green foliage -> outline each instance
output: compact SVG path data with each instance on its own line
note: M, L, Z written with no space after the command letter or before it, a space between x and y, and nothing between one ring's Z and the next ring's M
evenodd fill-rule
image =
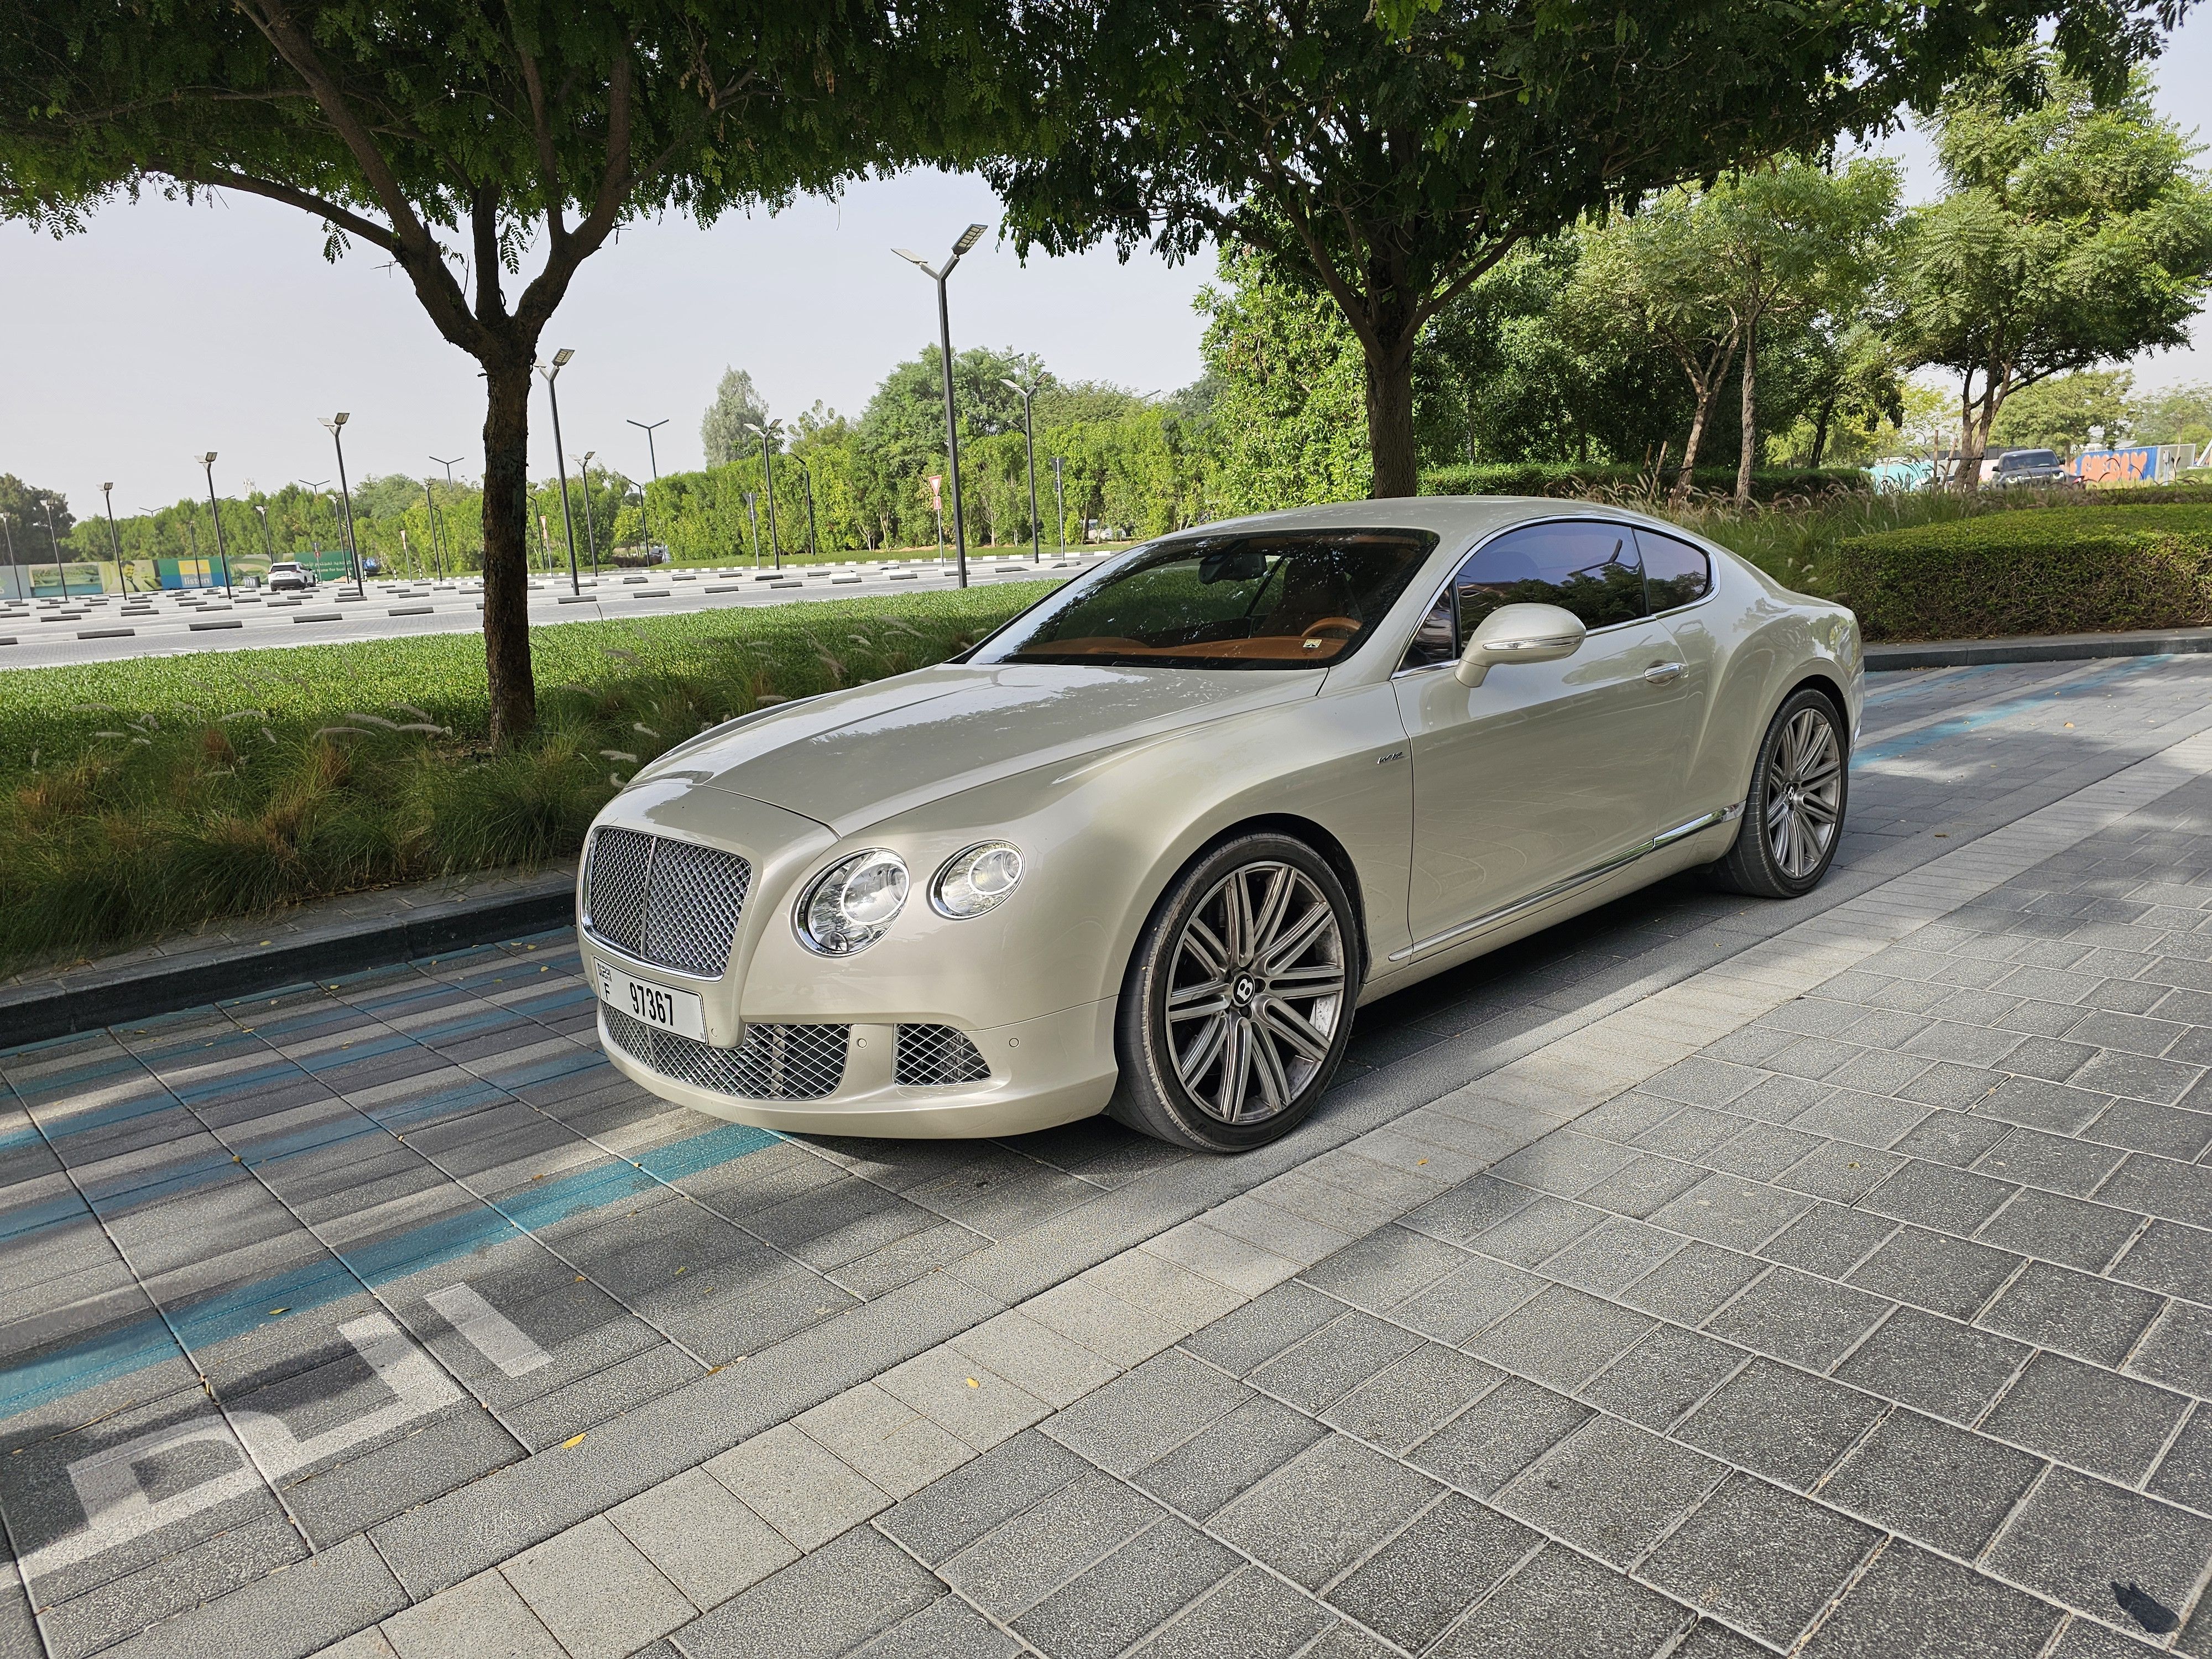
M20 561L27 564L44 558L52 562L52 545L49 531L50 501L52 536L58 537L64 557L71 556L72 529L76 522L62 492L29 484L12 473L0 474L0 514L6 514L5 536L0 538L0 556L11 543Z
M2124 442L2131 427L2131 374L2125 369L2076 371L2030 385L2007 397L1990 431L1992 444L2009 447L2048 447L2066 454L2090 444L2092 428L2098 428L2106 442Z
M2135 441L2154 444L2190 443L2202 447L2212 443L2212 385L2197 382L2145 392L2130 398L2125 422Z
M731 368L726 369L718 386L716 396L702 417L700 434L708 467L724 466L744 453L758 453L761 438L751 428L769 422L768 405L757 390L749 372Z
M1201 289L1197 306L1209 321L1200 350L1216 388L1211 410L1216 462L1207 504L1213 516L1225 516L1319 501L1353 499L1368 495L1370 482L1363 406L1363 363L1360 346L1334 304L1283 277L1263 253L1231 247L1221 254L1222 284Z
M1835 570L1835 594L1856 610L1869 639L1954 638L2212 625L2212 504L2113 507L2096 506L1989 514L1947 523L1863 536L1843 544Z
M1623 464L1533 461L1437 466L1422 471L1420 493L1426 495L1483 495L1578 497L1614 492L1649 491L1673 477L1671 468L1662 480L1650 469ZM1781 497L1812 498L1866 487L1866 474L1854 468L1763 469L1753 473L1754 500L1765 501ZM1695 478L1696 488L1712 492L1734 489L1735 469L1715 466L1698 470Z
M2050 71L2039 55L2014 58L2004 73L1968 80L1945 99L1935 136L1948 193L1906 215L1900 246L1885 276L1891 333L1904 362L1946 368L1959 385L1960 452L1971 462L1981 456L2005 401L2021 388L2057 374L2187 341L2187 325L2212 282L2212 187L2191 165L2192 143L2153 110L2148 79L2138 74L2117 101L2100 102L2086 82ZM2039 80L2046 95L2023 111L2016 102L2020 77Z
M371 885L573 854L592 817L635 767L710 724L767 703L863 682L942 659L1049 588L1024 583L956 592L550 626L532 630L545 690L541 727L526 740L495 750L482 670L471 641L450 635L15 671L0 714L0 830L15 854L0 865L0 964L107 948L167 930Z

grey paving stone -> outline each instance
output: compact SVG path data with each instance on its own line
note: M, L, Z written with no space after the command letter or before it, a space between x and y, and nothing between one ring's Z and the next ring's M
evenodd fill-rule
M1338 1623L1321 1603L1255 1567L1244 1567L1228 1578L1135 1651L1143 1659L1286 1659L1309 1650L1308 1644Z
M1273 1400L1260 1396L1231 1412L1155 1463L1133 1474L1133 1482L1171 1507L1201 1522L1323 1437L1325 1430L1311 1419Z
M1632 1150L1569 1129L1554 1132L1501 1161L1492 1171L1496 1176L1568 1199L1576 1196L1636 1159Z
M1625 1143L1633 1142L1639 1134L1673 1116L1680 1109L1678 1103L1632 1090L1591 1109L1575 1121L1578 1132Z
M1023 1617L1013 1627L1024 1639L1058 1659L1104 1659L1134 1644L1243 1565L1227 1547L1171 1518L1141 1533L1132 1543L1067 1584Z
M1347 1311L1340 1318L1251 1372L1250 1382L1310 1412L1318 1412L1384 1370L1419 1345L1420 1337L1399 1326L1357 1311Z
M1696 1325L1766 1269L1766 1265L1755 1258L1698 1242L1690 1244L1620 1294L1619 1299L1633 1307L1682 1323Z
M1922 1121L1890 1148L1898 1154L1959 1168L1969 1167L2017 1131L2008 1123L1961 1109L1925 1110Z
M999 1622L1010 1622L1054 1589L1162 1517L1159 1508L1123 1482L1097 1472L1086 1472L988 1533L965 1551L937 1566L937 1575Z
M1635 1137L1635 1144L1675 1164L1675 1167L1691 1167L1708 1152L1740 1131L1747 1120L1735 1113L1714 1110L1697 1106L1683 1106L1671 1116L1644 1129Z
M457 1659L478 1653L499 1654L502 1659L563 1659L562 1650L502 1575L492 1570L453 1585L386 1620L381 1631L399 1659Z
M1835 1203L1820 1203L1762 1248L1759 1254L1766 1259L1830 1279L1841 1279L1898 1230L1896 1223Z
M1458 1344L1545 1288L1545 1280L1520 1268L1477 1256L1392 1310L1392 1320L1443 1342Z
M2065 1083L2099 1052L2093 1046L2067 1042L2050 1036L2035 1036L2021 1043L2006 1059L2005 1069L2017 1075L2056 1083Z
M1983 1425L1992 1433L2100 1474L2132 1483L2145 1475L2189 1404L2184 1397L2056 1353L2037 1353Z
M1891 1304L1881 1298L1822 1278L1778 1267L1714 1314L1705 1324L1707 1331L1746 1347L1818 1370L1825 1370L1878 1322Z
M1298 1277L1310 1285L1369 1312L1379 1313L1398 1304L1468 1261L1464 1252L1394 1223L1380 1228L1301 1271Z
M1482 1232L1459 1242L1489 1256L1521 1267L1533 1267L1607 1219L1605 1211L1540 1194L1526 1207Z
M1910 1076L1884 1089L1855 1082L1850 1088L1842 1089L1797 1115L1791 1126L1809 1133L1830 1137L1872 1148L1889 1148L1929 1115L1927 1108L1887 1097L1910 1080ZM1916 1075L1925 1067L1917 1061L1911 1064L1911 1074Z
M1383 1637L1418 1653L1544 1542L1540 1534L1455 1492L1423 1514L1329 1592L1327 1599Z
M280 1516L267 1516L191 1545L65 1601L41 1607L40 1618L47 1648L59 1659L91 1654L186 1609L211 1601L308 1556L298 1533ZM34 1636L30 1651L40 1653Z
M1171 1349L1148 1360L1042 1423L1042 1431L1104 1468L1123 1476L1157 1460L1207 1424L1251 1399L1251 1390L1191 1356Z
M1432 1650L1441 1659L1622 1659L1622 1656L1656 1654L1691 1620L1686 1611L1662 1596L1554 1544L1547 1547Z
M2143 1659L2158 1650L2077 1616L2068 1625L2050 1659Z
M1462 1243L1486 1231L1530 1204L1537 1197L1534 1192L1486 1175L1477 1176L1419 1206L1401 1218L1402 1224L1448 1242Z
M1769 1074L1747 1092L1728 1103L1728 1109L1735 1115L1771 1123L1789 1123L1832 1093L1830 1084L1781 1074Z
M853 1651L853 1659L1011 1659L1020 1651L1020 1643L958 1599L948 1595L911 1615ZM641 1654L637 1659L654 1659L653 1656Z
M405 1594L366 1539L356 1537L279 1573L254 1581L105 1650L128 1659L156 1659L156 1656L173 1656L175 1659L234 1659L246 1653L271 1659L299 1659L407 1606Z
M2039 1652L2063 1615L2055 1607L1900 1540L1886 1547L1802 1650L1810 1659L2014 1659Z
M1972 1234L2014 1191L2010 1185L1990 1177L1915 1158L1899 1169L1858 1202L1863 1208L1918 1225L1964 1236Z
M2071 1040L2143 1055L2161 1054L2184 1030L2179 1023L2121 1012L2100 1011L2090 1012L2069 1029L2067 1035Z
M1970 1561L1976 1557L2045 1466L2040 1459L1905 1409L1886 1418L1821 1490L1824 1498L1934 1547Z
M1699 1161L1713 1169L1760 1182L1771 1182L1778 1174L1821 1146L1821 1139L1783 1126L1752 1121L1706 1152Z
M1898 1091L1899 1097L1917 1104L1944 1109L1958 1114L1981 1109L2006 1081L2003 1073L1952 1061L1937 1061ZM1935 1155L1900 1143L1896 1150L1914 1152L1915 1155Z
M2212 1311L2192 1304L2172 1303L2127 1364L2130 1370L2159 1382L2204 1398L2212 1397Z
M1656 1431L1665 1432L1748 1358L1742 1352L1698 1334L1662 1324L1578 1391L1583 1399Z
M1571 1287L1555 1285L1468 1341L1468 1351L1497 1364L1565 1391L1574 1389L1652 1328L1652 1320Z
M1582 1201L1626 1216L1644 1218L1702 1180L1705 1172L1696 1165L1668 1157L1648 1156L1637 1158L1583 1193Z
M2143 1217L2062 1194L2030 1189L2023 1190L1982 1228L1979 1237L1987 1243L2094 1273L2101 1270L2135 1234Z
M1644 1092L1693 1105L1719 1108L1742 1096L1762 1080L1764 1074L1758 1070L1696 1057L1665 1068L1642 1085Z
M696 1611L691 1602L603 1516L526 1551L501 1571L573 1659L620 1659L692 1619Z
M710 1607L747 1588L798 1556L793 1546L702 1469L690 1470L608 1511L608 1518L697 1607Z
M1803 1158L1773 1177L1777 1185L1841 1203L1856 1200L1896 1168L1901 1160L1895 1155L1840 1141L1821 1140Z
M2136 1598L2147 1595L2172 1620L2160 1635L2173 1628L2212 1556L2212 1521L2067 1469L2054 1469L2033 1492L1989 1554L1993 1571L2077 1609L2109 1620L2116 1607L2132 1614L2141 1607L2155 1621L2159 1614ZM2120 1586L2133 1586L2136 1595L2118 1600Z
M1602 1295L1611 1293L1643 1274L1683 1245L1680 1236L1625 1218L1608 1221L1540 1265L1543 1275Z
M1977 1109L1979 1115L2029 1127L2063 1134L2079 1134L2112 1103L2110 1095L2033 1079L2014 1078L2002 1082Z
M1811 1207L1811 1199L1731 1176L1714 1175L1703 1181L1653 1213L1653 1223L1716 1244L1747 1251L1753 1250Z
M933 1565L949 1559L987 1532L1085 1471L1087 1466L1076 1455L1034 1430L1027 1430L941 1478L884 1512L875 1524L924 1562Z
M2202 1303L2212 1300L2212 1233L2165 1220L2155 1220L2110 1270L2111 1277Z
M1268 1290L1243 1307L1208 1324L1181 1343L1182 1347L1240 1377L1343 1314L1342 1304L1294 1279Z
M843 1653L924 1608L946 1593L944 1584L872 1528L860 1525L676 1631L672 1639L689 1659L823 1659Z
M1398 1454L1505 1379L1498 1369L1442 1345L1425 1343L1381 1374L1340 1400L1322 1416L1332 1426Z
M2212 1227L2212 1170L2131 1152L2094 1195L2106 1203L2201 1227Z
M2161 1115L2128 1114L2126 1109L2151 1102L2168 1107L2181 1100L2204 1073L2198 1066L2106 1049L2099 1053L2073 1079L2075 1085L2124 1097L2104 1117L2085 1132L2092 1139L2118 1140L2112 1127L2115 1120L2147 1126L2137 1132L2156 1136L2166 1146L2145 1147L2142 1150L2161 1150L2185 1146L2190 1135L2186 1125ZM2169 1155L2191 1156L2177 1150Z
M1947 1235L1908 1225L1848 1275L1849 1282L1864 1290L1966 1320L1974 1317L2021 1265L2018 1255Z
M1854 1386L1959 1423L1973 1423L2030 1355L2030 1348L1963 1324L1907 1308L1892 1316L1837 1369L1836 1376Z
M2165 1304L2156 1295L2042 1261L2030 1261L2019 1276L1983 1313L1978 1322L2000 1333L2108 1365L2117 1365Z
M1719 1616L1780 1647L1788 1648L1820 1612L1880 1537L1876 1530L1743 1474L1733 1474L1638 1567L1637 1575L1692 1606Z
M1618 1419L1601 1416L1562 1442L1496 1494L1497 1507L1624 1567L1648 1547L1674 1518L1700 1501L1727 1474L1724 1466L1684 1446Z
M1439 1494L1435 1482L1343 1435L1329 1435L1285 1465L1267 1480L1215 1514L1208 1530L1306 1588L1317 1591Z
M2147 1486L2156 1496L2202 1510L2212 1510L2212 1413L2200 1408L2195 1411L2162 1456Z
M1673 1650L1669 1659L1764 1659L1770 1650L1723 1625L1709 1620L1700 1620Z
M1592 1416L1590 1408L1522 1379L1509 1378L1407 1454L1409 1461L1457 1488L1486 1498Z
M1674 1431L1675 1437L1800 1490L1810 1488L1868 1430L1882 1413L1881 1405L1860 1394L1765 1359L1754 1358Z

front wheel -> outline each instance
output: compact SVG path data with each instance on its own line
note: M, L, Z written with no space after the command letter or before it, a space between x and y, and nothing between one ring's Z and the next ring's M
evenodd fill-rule
M1200 860L1171 884L1139 939L1117 1012L1116 1049L1121 1078L1109 1111L1132 1127L1171 1144L1219 1153L1247 1151L1281 1138L1310 1115L1340 1063L1350 1035L1360 957L1352 906L1334 871L1306 844L1276 833L1241 836Z
M1738 838L1731 851L1710 868L1719 884L1733 891L1772 898L1800 897L1818 884L1833 861L1847 803L1847 739L1835 705L1820 692L1808 689L1796 692L1776 714L1760 744Z

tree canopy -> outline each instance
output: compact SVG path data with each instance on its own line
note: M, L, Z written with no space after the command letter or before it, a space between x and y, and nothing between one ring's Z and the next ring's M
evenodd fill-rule
M364 243L401 269L440 333L480 364L487 379L484 483L485 629L495 732L512 736L535 720L526 612L526 453L532 373L542 336L580 265L638 214L677 210L708 222L731 207L827 189L866 167L969 154L992 95L981 14L939 0L927 17L885 0L617 0L588 8L523 0L492 8L447 0L0 0L0 212L60 233L83 228L93 209L118 195L237 191L301 209L321 224L329 257Z
M1112 240L1126 252L1148 240L1168 257L1188 256L1208 240L1242 242L1270 252L1285 276L1333 300L1361 347L1374 492L1403 495L1415 488L1412 357L1430 319L1522 240L1557 233L1588 213L1786 149L1819 150L1838 133L1877 128L1907 99L1927 101L1978 52L2027 41L2054 15L2065 49L2105 71L2174 15L2172 0L1948 0L1929 6L1864 6L1853 0L1632 0L1595 9L1536 0L1395 0L1379 17L1367 0L1287 0L1261 7L1216 0L1059 0L1022 13L1039 138L1033 150L992 163L1019 244L1059 252Z

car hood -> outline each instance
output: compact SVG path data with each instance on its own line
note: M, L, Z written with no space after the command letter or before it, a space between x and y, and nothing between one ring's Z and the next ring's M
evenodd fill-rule
M1276 672L1024 665L979 667L945 665L795 703L705 734L641 770L636 782L684 781L749 797L814 819L842 834L933 799L1030 769L1150 738L1243 711L1316 695L1325 676L1307 670Z

